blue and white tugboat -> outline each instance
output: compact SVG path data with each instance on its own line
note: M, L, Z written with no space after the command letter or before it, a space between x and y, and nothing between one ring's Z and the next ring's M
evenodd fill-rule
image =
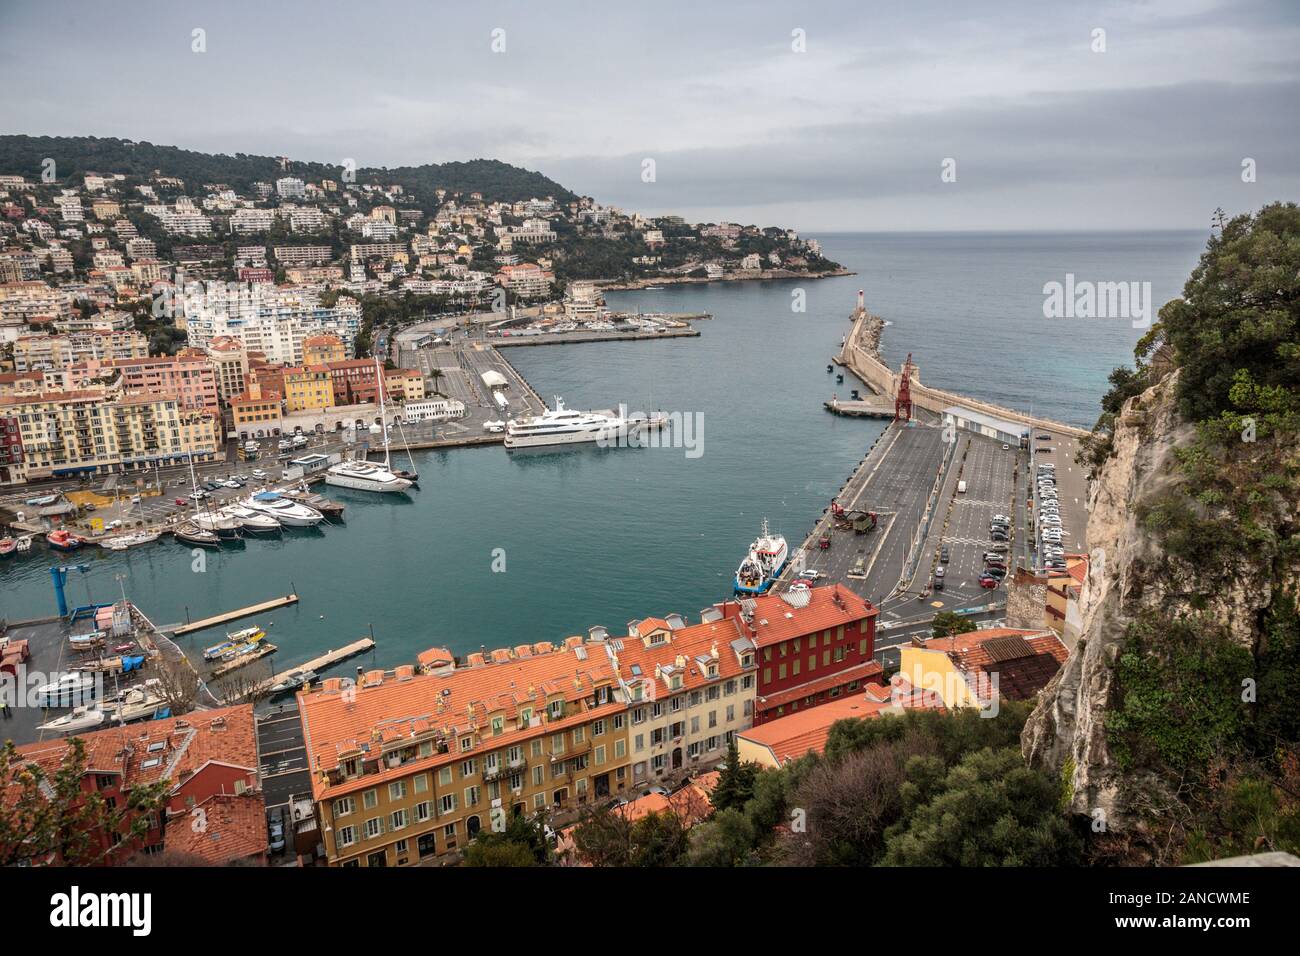
M734 583L735 591L741 594L760 594L767 591L784 569L789 557L787 543L783 535L770 533L767 520L764 519L759 537L753 542L747 555L737 570Z

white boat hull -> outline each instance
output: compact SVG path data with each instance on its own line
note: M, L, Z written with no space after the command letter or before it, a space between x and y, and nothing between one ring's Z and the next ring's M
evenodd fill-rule
M326 484L331 486L351 489L384 493L392 493L404 491L410 487L412 483L408 480L392 476L387 480L381 480L360 476L327 472L325 479Z

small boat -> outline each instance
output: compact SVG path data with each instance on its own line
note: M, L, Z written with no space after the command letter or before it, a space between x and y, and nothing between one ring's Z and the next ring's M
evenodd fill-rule
M344 504L305 490L282 491L282 496L306 505L320 512L327 517L342 517L345 508Z
M88 674L81 673L73 674L69 673L53 682L38 687L35 692L38 706L48 708L73 707L86 704L93 700L97 692L97 680Z
M231 504L217 513L229 516L237 522L240 530L248 531L252 533L278 533L281 529L281 525L274 517L261 513L241 504Z
M75 635L69 635L69 643L73 650L85 652L103 646L105 642L104 633L97 631L93 631L85 634Z
M105 712L96 705L85 705L74 708L72 712L38 725L36 729L43 732L60 733L70 733L97 728L103 724L106 718Z
M240 521L233 516L220 511L207 512L197 511L190 520L200 529L214 533L222 538L233 538L238 537L240 526Z
M215 548L220 546L220 538L216 533L202 529L192 522L187 521L173 529L173 535L176 540L192 545Z
M17 552L18 544L14 538L0 538L0 558L11 556Z
M58 529L47 533L46 541L53 549L66 552L75 550L81 547L84 542L82 538L64 529Z
M224 641L206 648L203 653L204 659L209 661L221 658L227 653L243 645L254 646L266 637L265 631L259 627L253 626L237 631L228 633Z
M32 535L16 538L16 549L18 553L25 553L31 550Z
M33 507L43 507L51 505L57 502L61 496L60 492L26 499L25 505Z
M309 670L293 673L274 684L269 689L271 693L283 693L297 689L310 682L316 680L317 676L314 671Z
M110 537L101 540L100 545L106 549L116 551L124 551L131 547L137 546L154 542L160 537L160 532L136 531Z

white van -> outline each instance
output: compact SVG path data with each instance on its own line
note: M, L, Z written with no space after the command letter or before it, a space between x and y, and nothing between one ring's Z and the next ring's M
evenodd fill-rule
M965 493L967 489L967 483L964 479L959 481L957 487L957 492L961 494Z

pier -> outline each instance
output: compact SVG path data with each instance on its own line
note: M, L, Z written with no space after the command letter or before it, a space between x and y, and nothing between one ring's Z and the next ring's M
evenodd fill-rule
M331 650L308 661L277 673L253 686L246 692L250 696L265 692L275 684L290 678L297 677L310 671L317 672L349 658L363 653L374 648L376 643L372 638L365 637L338 649Z
M172 629L173 636L179 637L246 617L297 603L300 599L295 592L270 600L182 625Z
M253 652L239 656L214 668L209 676L209 680L217 680L235 671L277 651L277 646L263 641Z
M485 339L486 343L497 348L550 345L574 344L609 341L623 341L688 337L699 337L701 333L695 328L669 328L662 331L580 331L564 333L549 333L525 336L495 336Z
M864 417L882 419L892 419L895 413L892 405L883 399L867 400L845 400L833 399L824 403L824 407L834 414L847 417Z

